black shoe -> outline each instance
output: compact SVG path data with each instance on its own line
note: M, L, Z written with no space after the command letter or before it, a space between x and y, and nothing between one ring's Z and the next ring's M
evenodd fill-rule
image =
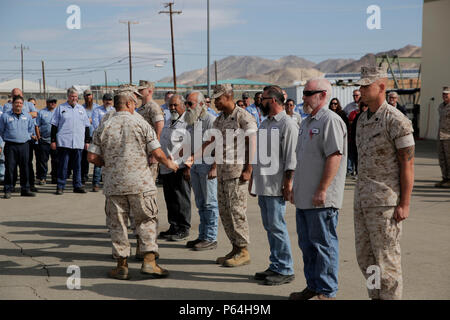
M85 189L82 187L78 187L80 188L74 188L73 191L75 193L87 193Z
M38 190L35 186L31 186L30 189L31 192L38 192Z
M52 179L51 182L51 184L57 184L57 179Z
M319 294L307 288L306 288L301 292L294 292L290 294L289 299L290 300L308 300L318 295L320 295Z
M21 191L21 196L30 197L35 197L36 195L35 193L28 190L24 191Z
M8 192L4 194L4 199L10 199L11 197L11 193Z
M217 248L217 241L211 241L203 240L195 245L193 249L195 251L199 251L212 250Z
M63 195L64 192L63 189L57 189L55 193L57 195Z
M168 239L170 241L181 241L187 239L189 236L189 231L180 231L175 234L171 235Z
M264 285L279 285L286 284L291 282L295 279L295 275L287 275L277 274L275 275L267 276L264 281Z
M279 274L273 271L268 268L264 271L263 272L259 272L255 273L254 278L256 280L264 280L267 278L265 277L272 276Z
M171 227L166 231L160 232L160 233L158 237L158 239L167 239L171 237L171 236L176 234L176 233L172 227Z
M194 248L194 246L202 241L204 240L202 240L197 238L196 240L188 241L186 244L186 248Z
M43 185L47 184L46 183L46 180L42 179L40 180L38 180L37 184L42 186Z

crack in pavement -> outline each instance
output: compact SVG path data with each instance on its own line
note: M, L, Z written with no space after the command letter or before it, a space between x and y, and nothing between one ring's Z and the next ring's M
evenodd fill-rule
M33 287L25 285L18 285L16 286L0 286L0 288L29 288L33 293L36 297L42 300L48 300L48 299L39 295L37 289Z
M32 260L36 262L40 266L42 266L41 270L45 270L46 274L47 274L46 279L47 282L50 282L49 277L50 279L50 273L48 267L48 265L34 258L30 255L24 252L24 248L19 245L18 244L2 235L0 235L0 237L13 244L20 249L20 253L24 256L28 257Z

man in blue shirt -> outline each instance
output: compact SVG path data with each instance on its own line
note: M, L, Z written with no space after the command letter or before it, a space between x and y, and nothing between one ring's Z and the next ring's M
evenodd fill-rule
M33 154L36 150L36 144L35 146L36 140L30 139L28 143L29 145L29 160L28 164L29 168L30 190L37 193L37 189L35 187L35 181L33 165ZM24 101L22 111L24 113L29 113L34 120L37 116L37 110L34 104L30 101ZM23 94L22 90L18 88L14 88L11 92L11 97L20 96L23 98ZM12 110L12 103L7 102L3 108L3 114ZM14 174L13 182L13 186L15 186L17 178L17 169L15 169Z
M29 157L29 141L32 137L34 133L34 122L30 115L22 111L24 100L21 96L14 96L12 110L2 114L0 121L0 145L5 141L5 174L4 199L10 199L13 188L14 172L18 164L20 171L21 196L35 196L35 193L30 191L28 159Z
M50 146L51 140L51 122L57 103L57 98L49 97L46 101L47 107L39 111L36 120L36 124L40 137L38 146L38 150L36 158L36 173L39 186L40 185L45 185L48 169L48 161L51 155L51 176L52 184L57 184L57 155L56 150L51 150Z
M83 105L90 122L89 133L90 131L90 136L92 139L94 129L92 123L93 123L92 116L93 112L99 105L93 102L93 94L91 90L90 89L86 89L83 93L84 100L85 102ZM89 171L89 163L87 160L87 150L83 150L82 152L81 165L81 177L83 186L88 179Z
M246 111L250 113L255 119L258 127L259 127L262 121L262 117L260 109L260 107L262 103L262 92L257 92L254 97L254 104L251 105L246 108Z
M92 126L95 131L99 126L101 121L105 114L112 111L115 112L113 105L113 95L109 93L103 94L103 105L95 108L92 114ZM101 167L94 166L93 183L92 181L93 186L92 191L94 192L98 192L100 187L101 173Z
M209 113L215 117L219 116L218 115L218 114L215 110L211 108L211 99L210 97L206 95L205 98L205 105L206 103L208 113Z
M57 150L58 154L57 188L56 195L62 195L65 187L67 176L67 169L69 162L72 164L73 174L73 185L75 193L87 193L82 186L81 177L81 160L82 150L88 148L91 138L89 128L91 124L86 112L85 108L77 103L78 99L78 92L73 88L69 88L67 93L68 97L67 102L60 105L56 108L51 121L52 126L51 133L51 150Z

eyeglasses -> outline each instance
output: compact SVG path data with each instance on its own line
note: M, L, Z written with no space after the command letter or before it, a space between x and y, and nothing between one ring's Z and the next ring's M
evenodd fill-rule
M176 107L180 105L178 104L169 104L169 107L175 106Z
M303 93L304 96L310 96L314 95L318 93L326 92L326 90L314 90L308 91L310 90L304 90Z

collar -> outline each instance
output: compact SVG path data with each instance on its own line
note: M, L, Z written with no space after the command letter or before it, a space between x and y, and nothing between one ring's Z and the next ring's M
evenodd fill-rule
M279 121L286 116L286 114L285 110L284 110L280 112L274 116L268 118L272 121L274 120L278 122Z
M321 117L325 114L327 109L325 105L323 106L322 106L318 112L313 116L310 115L309 117L312 119L320 120Z
M171 123L170 126L173 127L179 123L183 123L185 122L184 119L186 112L186 110L176 121Z

